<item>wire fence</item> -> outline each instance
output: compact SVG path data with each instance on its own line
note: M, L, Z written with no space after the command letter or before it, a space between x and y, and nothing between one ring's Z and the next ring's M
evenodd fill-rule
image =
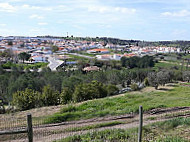
M129 113L129 114L114 116L75 121L70 121L58 123L59 122L49 123L53 120L57 120L57 116L49 117L44 117L32 118L33 136L33 142L47 142L58 141L62 140L63 142L67 140L72 142L89 141L101 141L114 142L121 141L132 142L136 142L140 140L138 136L139 132L139 122L140 118L138 113ZM150 111L144 111L143 116L142 142L160 142L164 141L189 142L190 140L190 107L175 107L177 108L163 109L154 109ZM12 116L10 117L0 118L0 132L7 131L15 131L25 129L27 129L27 116L21 118ZM8 141L17 142L28 142L28 137L26 132L21 134L14 134L0 135L0 141L4 142Z

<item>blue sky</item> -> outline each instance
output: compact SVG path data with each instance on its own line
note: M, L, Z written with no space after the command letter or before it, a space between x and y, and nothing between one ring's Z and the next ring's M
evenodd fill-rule
M87 37L85 36L96 37L96 36L103 37L101 36L114 37L124 39L135 39L152 41L165 40L190 40L190 0L105 0L107 1L99 0L5 0L0 0L0 36L18 35L27 36L47 35L60 36L66 36L68 31L69 35L70 35Z

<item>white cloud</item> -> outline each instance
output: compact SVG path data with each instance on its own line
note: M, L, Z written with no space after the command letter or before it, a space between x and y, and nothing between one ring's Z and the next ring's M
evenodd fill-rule
M48 23L42 22L40 23L37 24L39 25L43 25L41 26L45 25L48 25Z
M50 11L54 9L50 7L45 7L33 6L26 4L25 4L21 6L21 8L29 10L41 10Z
M0 11L5 12L15 12L17 10L15 6L14 8L14 6L9 4L10 3L0 3Z
M106 13L114 13L112 12L125 13L132 14L136 12L136 9L131 9L123 7L119 7L105 6L100 6L96 5L98 6L91 6L87 7L89 12L93 12Z
M0 23L1 28L2 27L5 27L7 25L5 24Z
M167 12L161 13L162 16L173 17L185 17L190 16L190 11L186 10L180 10L182 11L172 12Z
M31 15L29 18L34 19L44 19L44 17L36 14Z

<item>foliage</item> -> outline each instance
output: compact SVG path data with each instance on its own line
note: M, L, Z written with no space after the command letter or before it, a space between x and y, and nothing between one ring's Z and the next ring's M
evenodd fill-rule
M157 74L154 72L152 72L148 74L148 81L151 86L155 87L156 90L158 87L158 81Z
M149 86L150 85L147 77L146 79L145 77L144 82L145 86Z
M51 88L50 85L46 85L48 86L44 86L42 93L42 97L43 103L45 106L55 105L59 104L59 93Z
M71 100L72 102L72 92L73 94L72 90L71 90L67 87L63 88L63 89L60 95L60 103L62 104L66 104L70 102Z
M55 52L59 50L58 46L54 45L52 45L51 48L52 52Z
M107 94L107 96L111 96L117 94L119 90L115 85L111 84L110 84L106 86Z
M13 104L20 110L25 110L33 108L36 106L36 101L38 101L39 92L37 92L31 89L26 88L25 91L17 91L17 92L13 94Z
M12 46L13 44L12 40L11 42L10 40L8 43L9 46Z
M30 59L31 55L25 52L20 53L18 54L18 58L21 60L23 60L23 64L25 60L28 61Z
M96 81L92 81L91 83L84 84L80 84L77 86L76 86L73 96L73 100L76 102L80 102L85 100L89 100L95 98L99 98L106 97L107 95L107 91L104 87L103 84Z
M100 131L88 132L87 134L77 135L71 136L63 139L57 142L72 142L77 141L84 142L95 141L100 142L104 141L115 142L124 141L122 142L133 141L137 141L137 137L136 137L131 133L135 133L136 131L137 130L132 130L128 131L121 129L110 129L112 130L107 129L107 130Z
M59 113L51 116L53 120L52 121L48 121L48 123L54 123L53 119L54 120L60 121L58 122L65 121L73 120L86 119L96 117L101 117L109 115L116 115L129 113L134 112L138 112L138 106L143 105L144 112L154 108L162 108L160 107L168 108L172 107L189 106L190 104L189 100L190 98L190 88L188 87L177 87L171 90L162 92L158 91L144 92L140 93L136 93L132 92L131 93L127 93L123 96L113 97L109 97L85 102L81 104L75 106L70 109L66 106L65 105L64 110ZM63 117L64 119L61 118Z
M176 119L169 120L162 122L157 122L143 127L143 134L142 136L143 140L141 141L148 141L146 140L157 142L188 142L188 140L184 137L189 135L188 134L188 132L186 136L183 130L188 131L189 126L189 119L187 118L178 118ZM126 142L133 141L137 141L137 128L131 128L126 130L122 129L110 129L99 131L92 131L88 133L79 135L70 136L56 142L66 142L79 141L83 142L90 141L121 141ZM180 135L177 135L179 134L175 132L178 130L176 130L179 125L181 130L181 128L184 128L180 131ZM82 128L78 128L74 129L74 131L78 129L79 130L83 130L83 128L85 128L85 130L89 128L88 127L82 127Z
M190 82L190 71L187 71L183 72L183 80L189 82Z
M132 83L134 84L131 84L131 89L134 91L136 91L140 89L138 85L136 83Z
M121 63L123 67L132 68L136 68L134 67L140 68L144 68L153 67L154 65L154 58L151 56L145 55L147 56L140 57L142 58L135 56L130 58L122 57L121 59Z

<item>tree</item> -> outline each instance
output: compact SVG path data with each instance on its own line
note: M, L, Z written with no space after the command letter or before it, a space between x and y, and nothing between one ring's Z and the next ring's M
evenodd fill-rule
M52 52L55 52L59 50L58 46L54 45L52 45L51 48Z
M36 108L34 107L38 104L35 103L39 101L37 101L39 94L39 92L37 92L31 89L26 88L24 91L17 91L17 92L13 94L13 105L14 105L20 110L27 110L32 108Z
M42 95L43 103L45 106L55 105L59 104L59 93L51 88L50 85L47 85L46 87L45 85L42 91Z
M8 41L8 44L9 46L13 46L13 42L12 41Z
M60 103L62 104L66 104L72 100L72 93L74 92L67 87L63 88L63 89L60 95Z
M152 72L148 74L148 81L151 86L155 87L155 89L158 89L158 84L159 86L158 81L157 74L154 72Z
M25 60L28 61L30 59L31 55L25 52L20 53L18 55L19 59L23 60L23 64Z
M73 100L76 102L80 102L85 100L89 100L95 98L99 98L106 97L107 95L107 91L103 85L103 84L97 81L92 81L91 83L79 84L78 87L77 85L73 94Z
M184 71L183 74L183 80L189 82L190 82L190 71Z
M166 70L162 71L159 71L157 74L157 76L158 84L163 86L167 83L170 82L171 78L170 72L168 71L164 71Z
M12 49L8 49L4 50L4 51L0 53L0 57L2 57L6 59L6 61L9 60L13 60L14 54Z
M121 59L121 63L123 67L132 68L138 67L139 68L144 68L153 67L154 65L154 58L151 56L145 55L147 56L144 56L140 58L141 57L137 57L135 56L130 58L122 57Z
M105 86L107 91L107 96L111 96L117 94L119 90L116 86L117 85L108 84L110 85Z

